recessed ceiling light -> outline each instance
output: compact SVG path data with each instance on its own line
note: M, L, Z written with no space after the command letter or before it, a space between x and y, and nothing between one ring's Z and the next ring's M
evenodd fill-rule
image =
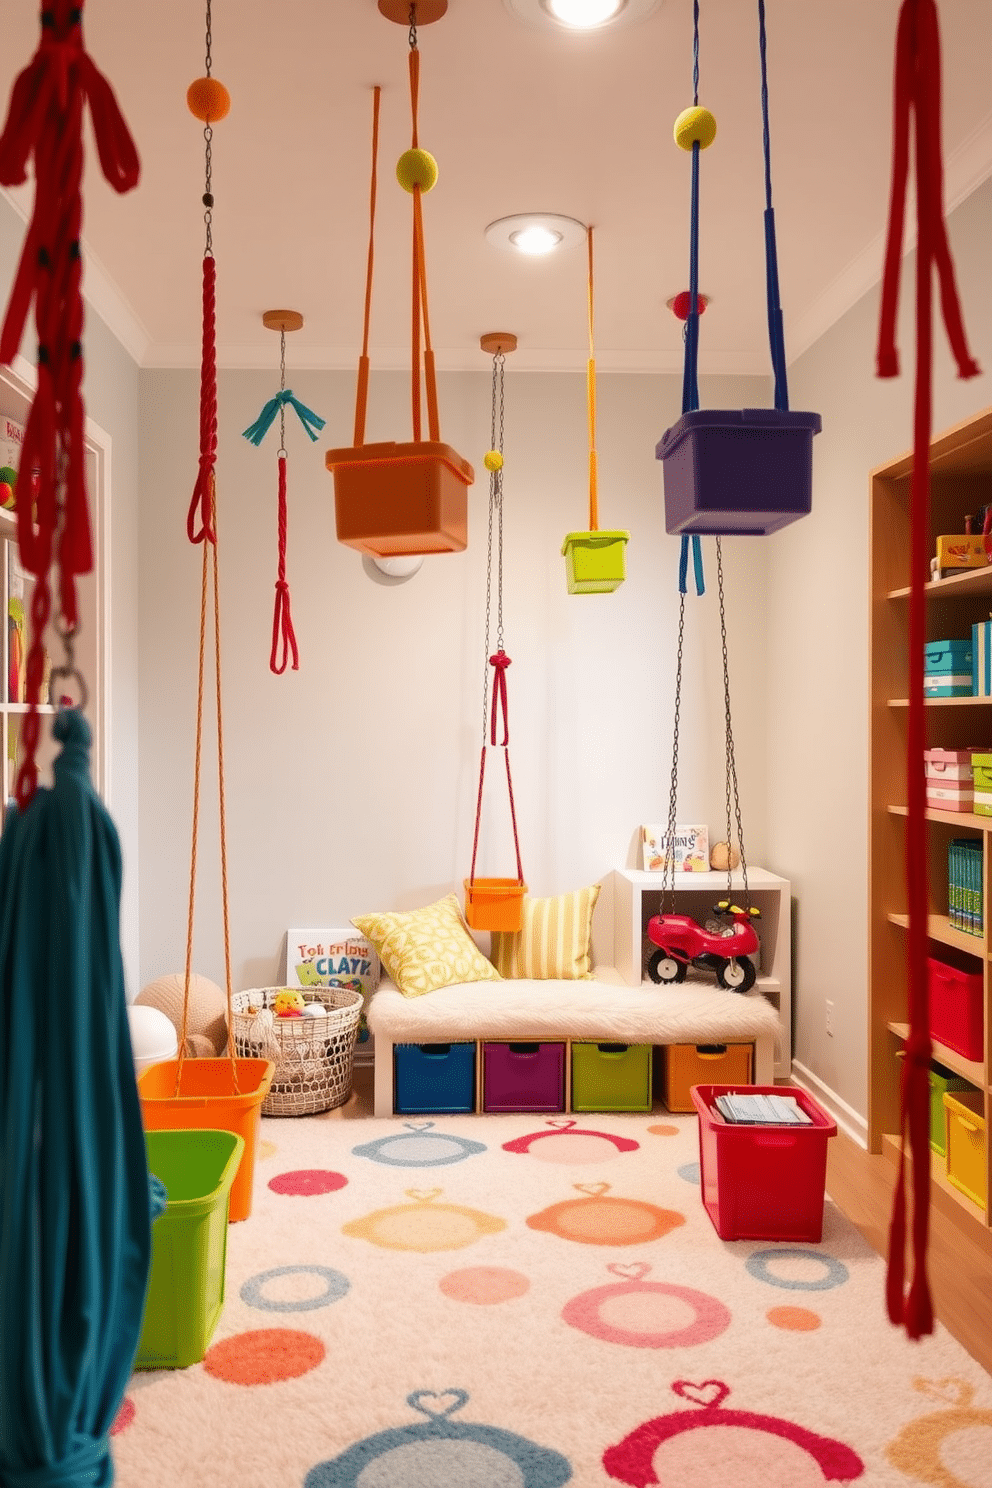
M658 7L662 0L504 0L505 7L527 24L552 30L586 31L612 29L644 19Z
M497 220L487 226L484 232L487 240L501 247L506 247L529 256L540 257L583 240L586 236L586 227L575 219L551 213L522 213Z

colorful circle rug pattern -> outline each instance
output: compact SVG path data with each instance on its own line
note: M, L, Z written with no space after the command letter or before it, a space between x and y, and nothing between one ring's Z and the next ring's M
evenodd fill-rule
M337 1301L347 1293L351 1283L342 1273L320 1265L308 1264L273 1268L257 1274L245 1282L240 1289L241 1299L248 1305L260 1310L276 1312L296 1312L317 1310ZM266 1296L263 1289L274 1281L283 1281L282 1290L291 1292L289 1296L277 1297ZM305 1278L316 1277L324 1286L321 1292L313 1294L302 1284Z
M388 1249L428 1252L462 1248L508 1227L505 1220L465 1206L435 1203L444 1190L439 1189L423 1190L409 1189L405 1195L414 1202L378 1210L342 1226L342 1233Z
M756 1251L747 1260L746 1269L753 1277L772 1286L795 1291L826 1291L842 1285L850 1279L848 1269L842 1262L822 1251L813 1251L792 1247ZM794 1274L798 1271L807 1271L818 1267L823 1267L822 1275L812 1277Z
M547 1232L582 1244L613 1245L642 1244L662 1237L685 1222L685 1216L677 1211L663 1209L642 1200L608 1196L609 1183L573 1185L587 1197L576 1200L563 1201L526 1218L530 1228Z
M317 1368L325 1357L325 1345L320 1339L309 1333L286 1329L265 1329L236 1334L212 1346L208 1351L203 1362L206 1372L228 1383L247 1386L270 1384L297 1378Z
M605 1342L641 1348L690 1347L709 1342L725 1331L731 1322L731 1312L718 1298L688 1287L643 1280L652 1268L647 1262L611 1265L606 1269L623 1280L581 1294L570 1301L562 1311L562 1319L571 1326Z
M348 1179L340 1173L321 1169L302 1169L279 1174L270 1180L268 1186L272 1191L284 1195L300 1197L314 1197L336 1191L347 1186Z
M485 1144L464 1137L433 1131L434 1122L429 1121L420 1123L405 1123L406 1131L388 1135L352 1148L353 1154L388 1166L411 1167L423 1167L449 1165L487 1151Z
M516 1299L530 1290L530 1280L517 1270L501 1267L466 1268L451 1272L441 1278L438 1284L442 1293L453 1300L479 1305L493 1305Z

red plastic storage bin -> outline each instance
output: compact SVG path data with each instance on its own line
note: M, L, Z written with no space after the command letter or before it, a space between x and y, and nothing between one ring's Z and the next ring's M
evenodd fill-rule
M968 970L976 963L963 955L952 962L953 953L944 949L941 958L931 957L927 958L930 1014L930 1031L933 1038L968 1059L981 1062L984 1056L983 995L983 981L981 970Z
M563 1043L515 1042L485 1043L483 1047L483 1110L490 1111L556 1112L564 1110L564 1063L565 1047Z
M703 1203L721 1239L789 1240L817 1242L821 1239L828 1139L836 1134L837 1126L805 1091L789 1086L696 1085L690 1090L699 1121L700 1179ZM728 1124L713 1106L715 1096L737 1092L749 1094L789 1094L810 1115L813 1124L794 1127Z

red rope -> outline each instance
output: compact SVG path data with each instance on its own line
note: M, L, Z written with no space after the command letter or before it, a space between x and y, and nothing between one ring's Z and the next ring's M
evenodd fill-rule
M190 543L216 542L212 495L217 445L216 319L216 261L209 250L203 260L202 293L202 330L200 408L200 449L198 473L187 518L187 533Z
M894 97L893 176L877 350L877 373L884 377L898 374L895 328L909 155L910 113L915 113L918 237L916 287L917 349L911 489L911 583L909 625L909 709L907 751L907 822L906 845L909 928L907 943L909 1031L901 1073L900 1156L890 1227L886 1295L889 1319L914 1339L933 1331L933 1311L926 1270L929 1223L930 1156L929 1137L929 1068L932 1051L925 958L928 916L926 831L924 669L926 622L923 586L929 574L929 453L932 412L932 272L936 265L945 328L962 379L980 372L967 348L944 221L940 129L940 66L938 21L934 0L904 0L897 28ZM913 1276L905 1292L906 1197L906 1147L913 1162Z
M509 740L506 671L512 661L502 648L488 659L494 670L490 734L490 742L493 747L497 745L497 711L501 711L503 720L503 737L501 746L504 752L518 879L519 884L524 882L519 843L508 748ZM487 749L484 738L482 749L470 882L474 883L481 822L482 801Z
M292 656L292 670L299 670L299 654L291 617L290 594L286 573L287 503L287 459L285 451L280 451L278 458L279 471L278 486L278 575L275 587L276 591L273 620L270 670L279 676L285 671L290 652Z
M83 327L81 235L84 107L89 103L101 169L113 188L121 194L136 185L140 172L137 151L110 86L83 48L82 0L53 0L42 12L40 43L33 60L16 78L0 143L0 184L15 185L26 181L28 159L34 157L35 193L34 206L0 334L0 363L9 364L18 353L32 299L38 342L38 384L27 419L20 461L30 498L17 503L18 540L23 564L38 579L31 610L32 634L27 663L28 714L23 727L24 754L15 794L22 809L31 800L37 780L38 706L44 669L43 630L52 610L47 576L54 558L59 568L58 592L61 619L70 632L79 625L75 577L92 569L92 547L85 477L82 331Z

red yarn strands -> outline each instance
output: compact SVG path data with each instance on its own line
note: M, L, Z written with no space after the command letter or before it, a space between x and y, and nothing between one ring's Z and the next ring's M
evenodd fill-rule
M917 349L911 489L911 582L909 624L909 706L907 756L908 1035L901 1076L900 1159L890 1226L886 1297L889 1318L914 1339L933 1331L933 1311L926 1271L929 1218L930 1159L928 1074L931 1054L925 960L928 910L925 777L923 759L925 743L924 691L925 615L923 587L929 574L929 451L932 415L932 271L936 265L944 326L962 378L974 377L980 370L968 352L944 222L940 125L940 58L938 19L934 0L903 0L897 30L894 93L893 173L877 354L877 373L882 378L899 374L895 332L910 145L910 114L915 118L918 238L916 283ZM912 1156L912 1214L913 1276L905 1291L906 1197L906 1147Z
M216 306L216 262L209 246L203 258L202 289L202 330L200 408L200 449L198 473L187 517L187 535L192 545L203 542L216 543L213 491L217 450Z
M27 665L28 714L22 727L24 754L14 791L22 810L32 798L37 782L36 752L41 724L37 712L44 666L43 633L52 609L47 575L54 559L59 568L58 599L61 621L68 636L78 627L76 576L92 570L92 547L85 479L82 330L83 326L81 237L84 106L89 103L101 169L119 194L136 186L141 171L137 151L109 84L84 50L81 0L52 0L41 13L41 40L33 60L16 78L0 143L0 183L11 186L26 181L28 159L34 156L35 192L34 207L0 335L0 361L7 365L17 356L32 299L38 340L38 385L27 419L21 457L23 471L38 475L29 499L17 502L18 542L24 567L37 578L31 609L31 637Z
M284 673L291 653L293 670L299 670L299 654L291 616L290 593L286 575L287 505L287 459L285 451L281 450L278 456L278 567L270 659L270 670L277 675Z
M503 735L501 746L503 750L507 780L510 811L517 867L518 883L524 884L508 748L509 740L506 671L512 660L501 647L489 659L489 663L494 669L492 699L490 714L490 744L497 746L497 713L502 711ZM487 748L484 738L481 752L480 771L470 882L474 883L480 833Z

